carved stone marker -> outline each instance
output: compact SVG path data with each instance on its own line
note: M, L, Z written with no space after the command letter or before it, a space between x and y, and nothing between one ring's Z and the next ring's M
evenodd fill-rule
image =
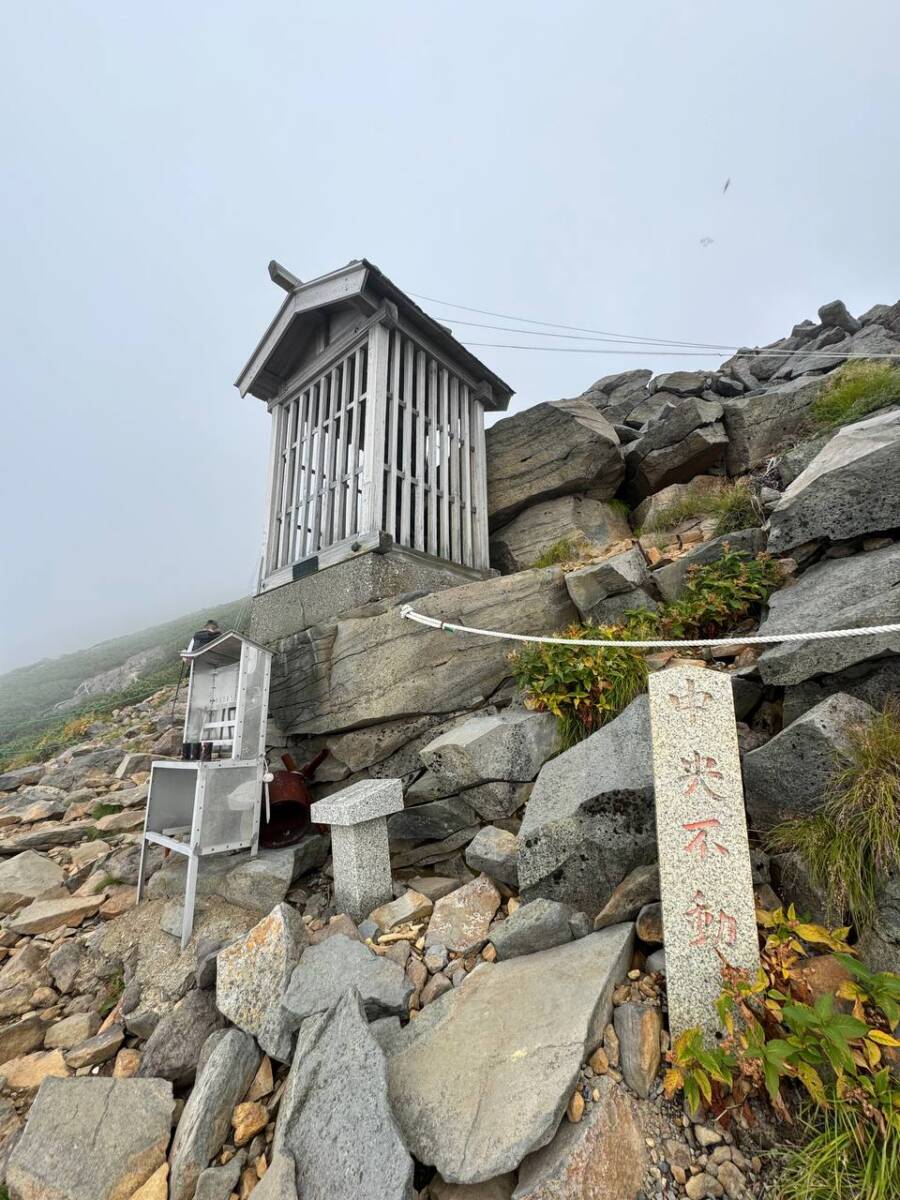
M731 682L726 674L689 666L676 666L651 675L649 683L656 816L670 1029L674 1039L685 1029L697 1025L712 1035L718 1027L715 1003L722 989L721 960L755 974L759 961L754 899Z
M357 923L365 919L371 911L392 899L392 883L387 825L387 815L403 809L402 783L395 778L361 781L312 805L310 810L312 822L331 825L335 904L338 912L345 912Z

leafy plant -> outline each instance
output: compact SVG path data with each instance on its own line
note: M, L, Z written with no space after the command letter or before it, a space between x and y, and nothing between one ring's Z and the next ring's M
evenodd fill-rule
M526 645L511 655L510 660L516 681L525 694L527 707L553 713L558 719L562 748L568 748L597 729L617 715L646 688L647 664L639 651L622 648L585 647L535 643ZM620 639L630 636L624 626L595 626L589 624L565 628L558 636L574 639Z
M542 568L577 559L577 550L573 545L570 539L564 538L558 540L545 550L532 564L534 568Z
M753 559L741 551L732 551L726 547L724 555L716 562L689 568L682 596L658 610L659 628L664 638L715 637L733 627L757 611L783 580L783 572L779 562L762 553Z
M834 373L828 387L813 403L810 410L812 420L818 427L826 429L860 420L884 407L900 402L900 367L889 362L873 361L848 362Z
M681 1089L694 1109L702 1100L727 1123L732 1109L745 1107L750 1096L765 1096L782 1119L793 1121L795 1108L811 1136L810 1144L789 1157L784 1200L816 1197L845 1200L862 1196L897 1200L900 1179L895 1172L900 1159L900 1089L883 1060L883 1051L900 1047L892 1031L900 994L900 976L870 972L856 962L846 947L847 928L830 929L800 920L792 907L756 914L764 936L760 969L755 978L723 963L723 990L716 1009L726 1036L713 1048L705 1046L699 1028L682 1032L667 1056L670 1063L663 1086L669 1098ZM810 946L831 949L854 976L838 990L838 999L853 1000L853 1012L842 1011L828 993L814 999L798 963L810 954ZM863 1180L865 1191L849 1190ZM886 1173L882 1164L894 1164Z
M568 748L619 714L646 687L648 670L642 651L619 647L571 646L537 643L527 645L510 656L513 674L529 708L551 712L558 718L562 748ZM661 636L666 638L715 636L752 614L773 591L783 577L778 562L763 555L754 558L726 549L721 560L689 569L684 596L654 612L647 609L629 610L620 625L573 625L556 635L567 639L646 640Z
M124 976L120 971L110 977L106 982L105 993L98 1010L101 1016L106 1017L115 1007L124 992Z
M891 702L870 722L849 727L844 762L831 777L823 806L814 814L782 823L768 835L772 850L797 852L814 882L827 897L831 919L841 919L848 913L861 933L870 928L875 915L878 880L900 866L900 705Z

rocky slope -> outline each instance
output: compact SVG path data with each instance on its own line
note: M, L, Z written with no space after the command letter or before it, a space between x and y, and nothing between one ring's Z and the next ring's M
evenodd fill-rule
M210 859L200 873L194 937L179 951L183 867L151 852L147 903L134 907L138 848L151 758L177 753L180 736L169 689L95 723L78 745L0 775L0 1137L6 1185L13 1200L298 1200L351 1196L384 1200L618 1200L766 1196L762 1154L774 1135L763 1118L714 1127L663 1098L659 1070L668 1042L646 697L640 696L599 732L560 754L554 717L524 708L511 680L507 646L403 623L397 596L311 628L278 646L270 729L302 754L327 747L321 794L368 776L402 778L406 808L389 819L395 898L358 925L333 908L328 837L315 832L294 848ZM717 560L728 544L782 558L786 583L771 596L760 627L771 633L895 622L900 569L900 411L895 407L829 433L813 426L813 405L844 355L900 352L900 306L878 306L857 320L836 303L765 351L741 352L716 372L630 372L598 381L580 398L541 405L497 423L488 435L495 578L414 598L420 611L465 624L545 634L577 620L610 621L637 605L653 607L682 595L690 565ZM701 660L732 678L758 900L763 907L791 901L818 918L824 903L791 855L768 858L758 836L782 817L814 811L846 746L846 730L900 690L900 638L877 635L844 641L733 648ZM863 950L880 969L900 969L897 879L885 879L878 920ZM722 484L743 479L753 498L751 524L716 537Z

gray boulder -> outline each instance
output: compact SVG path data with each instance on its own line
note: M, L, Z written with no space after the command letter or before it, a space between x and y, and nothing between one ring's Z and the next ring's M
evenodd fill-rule
M797 477L803 473L829 441L831 435L825 434L817 437L805 439L790 446L781 453L774 464L774 471L782 488L787 488Z
M618 508L606 502L585 496L563 496L533 504L516 515L511 522L493 533L490 542L490 557L492 565L505 573L520 571L533 566L552 547L564 540L570 544L572 557L593 553L601 553L616 543L632 536L627 516Z
M158 1079L148 1080L87 1077L62 1079L50 1077L42 1081L23 1133L9 1159L5 1179L11 1196L21 1200L119 1200L130 1196L164 1163L174 1105L171 1083Z
M677 370L656 375L649 384L649 390L651 394L661 392L673 394L677 396L700 396L710 387L711 377L709 373L701 371L687 371Z
M476 969L464 982L430 1005L392 1041L388 1070L391 1105L407 1143L419 1161L434 1165L446 1181L470 1184L485 1181L514 1169L524 1157L552 1139L578 1078L581 1065L599 1044L610 1017L612 991L627 970L632 948L632 927L619 926L549 950Z
M843 301L836 300L821 306L818 310L818 315L822 325L826 327L837 327L851 333L857 332L861 327L861 322L852 316L847 309Z
M285 1024L280 1002L295 967L308 944L308 936L300 915L286 904L281 904L242 937L220 951L217 959L216 1006L228 1020L256 1038L264 1052L282 1062L290 1061L291 1035Z
M849 746L848 731L851 726L866 723L876 716L875 709L849 695L837 694L825 699L761 747L743 756L743 774L746 806L753 828L759 830L786 819L807 815L820 807L825 800L829 781L840 766L846 765Z
M228 1136L232 1111L245 1095L262 1060L252 1037L236 1029L230 1029L218 1041L208 1058L187 1101L178 1124L170 1154L169 1200L193 1200L199 1176L218 1153Z
M240 907L266 914L284 900L295 876L295 856L293 848L279 850L265 850L229 872L220 883L217 892L223 899Z
M509 644L472 635L452 635L400 619L399 609L391 604L385 610L316 627L285 641L274 665L270 707L272 716L291 734L331 734L369 724L409 718L409 714L449 714L484 704L510 676ZM559 568L548 568L466 584L416 599L414 608L428 616L478 627L502 627L510 632L536 633L565 626L577 618Z
M225 1166L211 1167L202 1171L198 1179L194 1200L230 1200L232 1193L237 1191L241 1174L246 1158L245 1152L241 1149Z
M289 1190L280 1190L293 1181L302 1200L330 1200L345 1196L360 1200L413 1200L413 1165L387 1096L387 1076L384 1052L369 1030L359 995L350 990L327 1011L305 1021L298 1036L298 1044L281 1103L273 1146L273 1163L290 1155L296 1166L296 1179L291 1181L287 1162L280 1162L285 1181L271 1192L272 1200L290 1197Z
M0 912L9 913L39 897L44 893L61 885L66 877L59 865L41 854L28 850L0 863Z
M416 804L388 817L388 833L391 841L400 840L417 843L440 840L462 829L477 823L478 819L476 812L460 797L448 797L420 804Z
M893 410L845 427L837 433L786 490L770 517L769 547L775 553L785 553L806 542L822 538L838 541L900 526L900 411Z
M777 590L770 598L768 615L759 628L761 634L832 630L893 623L897 621L897 590L900 583L900 542L879 550L846 558L825 560L806 570L794 585ZM782 643L765 650L757 663L764 683L784 685L796 684L819 675L838 672L869 659L900 652L900 634L876 634L842 639Z
M828 696L840 692L852 696L880 710L888 700L900 694L900 656L888 656L858 664L834 675L822 675L785 689L783 708L783 724L788 725Z
M489 939L496 949L498 959L505 960L553 948L573 940L570 920L573 914L571 907L552 900L536 899L519 907L512 915L492 929Z
M46 773L47 769L45 764L34 763L8 771L0 773L0 791L10 792L22 787L34 786L39 783L42 776Z
M507 830L488 825L481 829L466 849L465 860L468 866L477 873L483 872L493 879L514 887L518 886L517 863L518 842L516 836Z
M558 749L558 731L555 719L551 714L532 712L522 709L508 709L500 714L473 717L447 731L427 744L420 752L420 759L435 780L449 792L455 792L491 781L528 782L534 779L543 765Z
M691 568L720 560L727 549L733 551L740 551L750 556L754 556L765 548L766 538L761 528L749 528L732 532L710 540L693 548L680 558L653 571L652 576L653 583L659 590L665 600L672 601L679 597L686 583L688 572Z
M729 475L736 476L762 464L785 445L794 442L807 425L809 408L826 386L820 377L804 376L748 395L723 402L723 420L728 439L726 462Z
M177 1086L187 1085L194 1080L199 1054L209 1035L225 1023L217 1011L213 996L207 991L195 989L182 998L171 1012L164 1015L154 1029L144 1048L138 1074L144 1078L166 1078Z
M524 899L541 896L561 901L595 915L609 898L611 892L633 868L655 858L655 833L648 697L640 696L615 720L544 766L532 791L519 832L518 882Z
M722 403L690 397L666 406L640 439L626 448L625 457L630 497L640 500L673 483L685 482L722 462L728 439L721 420L723 412Z
M571 399L539 404L496 422L486 433L486 449L488 492L488 513L491 529L503 525L524 508L540 500L568 494L585 493L602 500L613 498L624 475L624 467L616 433L610 424L588 400Z
M308 948L294 971L281 1001L286 1027L292 1031L297 1029L305 1019L327 1010L353 989L358 993L370 1020L392 1015L407 1015L413 987L399 963L376 954L364 944L339 933Z
M656 591L644 554L638 545L602 561L579 568L566 574L566 588L583 621L600 624L618 617L628 608L656 608Z

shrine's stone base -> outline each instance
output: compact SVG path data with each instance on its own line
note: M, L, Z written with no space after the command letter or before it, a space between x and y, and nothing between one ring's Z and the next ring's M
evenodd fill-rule
M389 597L408 592L435 592L484 578L495 572L479 572L389 543L389 548L367 551L257 595L251 602L249 637L269 647L283 639L322 622L335 620L354 610Z

